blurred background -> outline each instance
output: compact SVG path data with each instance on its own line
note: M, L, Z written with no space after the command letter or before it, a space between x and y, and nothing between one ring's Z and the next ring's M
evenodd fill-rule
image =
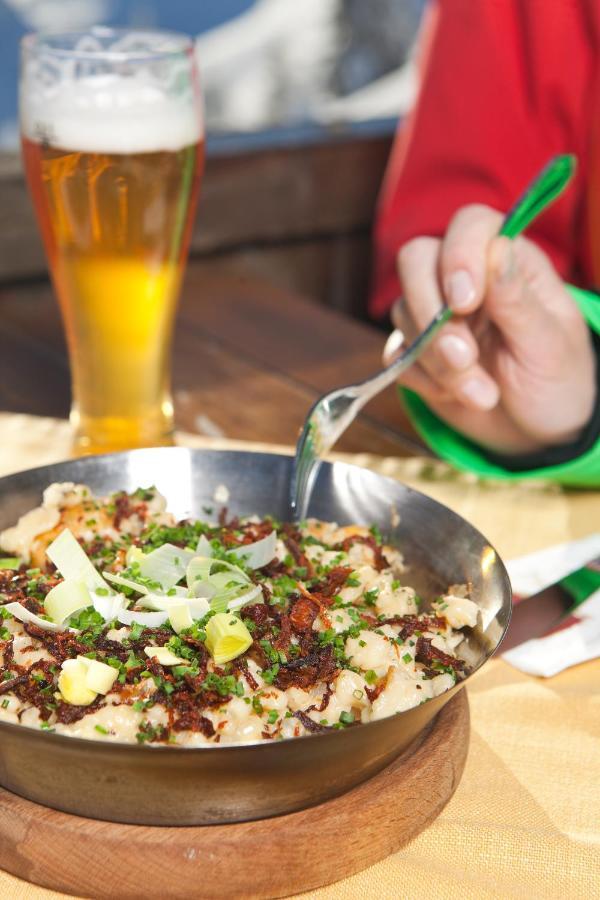
M9 150L18 148L17 106L18 42L23 33L33 30L78 30L94 24L171 29L199 36L198 49L203 78L209 135L262 132L284 127L313 124L326 128L345 123L395 117L409 105L414 89L411 49L426 0L205 0L0 0L0 149Z
M372 258L371 231L378 194L398 120L410 108L416 85L414 49L427 0L137 0L0 0L0 271L0 284L45 279L48 271L20 162L17 111L19 40L29 30L81 30L94 24L179 30L196 36L206 111L207 161L190 253L198 271L207 275L217 266L240 278L258 277L355 318L366 320Z

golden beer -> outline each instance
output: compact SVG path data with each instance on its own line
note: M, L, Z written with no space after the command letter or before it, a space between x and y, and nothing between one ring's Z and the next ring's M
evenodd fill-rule
M73 398L72 414L78 452L93 452L172 443L173 413L170 395L169 359L175 309L185 262L204 155L200 121L183 121L181 115L165 120L166 104L159 98L156 121L136 98L135 91L143 97L138 85L116 79L105 85L87 82L73 90L73 111L80 95L88 105L81 119L59 102L46 110L43 128L23 115L22 147L24 164L66 330L71 367ZM107 93L107 114L94 101L99 87ZM127 102L123 105L130 115L118 115L122 95Z

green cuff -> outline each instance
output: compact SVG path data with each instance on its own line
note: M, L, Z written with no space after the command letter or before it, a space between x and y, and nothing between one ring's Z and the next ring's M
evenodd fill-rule
M600 441L579 457L563 464L527 471L511 472L490 461L481 447L457 433L436 416L416 394L406 389L401 389L404 404L415 428L428 445L441 457L459 469L471 471L483 477L515 481L534 478L551 480L561 484L576 487L600 487ZM600 299L598 295L568 286L590 328L600 335Z

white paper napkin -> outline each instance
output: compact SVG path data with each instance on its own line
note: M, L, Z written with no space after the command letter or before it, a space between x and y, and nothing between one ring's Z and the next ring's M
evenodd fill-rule
M528 674L545 677L550 677L567 668L600 656L600 589L575 608L572 614L562 622L559 627L546 636L528 641L504 653L503 658L516 668ZM523 599L555 583L580 568L595 557L600 556L600 532L578 541L557 545L532 554L514 559L506 565L515 594Z

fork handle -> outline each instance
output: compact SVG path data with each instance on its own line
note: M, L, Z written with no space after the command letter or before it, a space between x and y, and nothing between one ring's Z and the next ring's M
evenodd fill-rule
M426 347L435 337L443 326L453 318L453 312L448 306L443 306L429 324L399 357L375 376L366 384L361 385L362 390L360 394L360 409L372 398L397 380L400 375L412 365Z

